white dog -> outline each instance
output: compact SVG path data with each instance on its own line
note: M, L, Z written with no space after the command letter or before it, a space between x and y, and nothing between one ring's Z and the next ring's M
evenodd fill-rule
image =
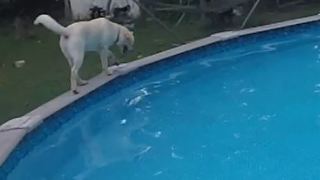
M109 47L115 44L119 47L124 54L129 50L129 51L133 50L134 38L133 34L126 28L118 24L112 22L104 18L100 18L89 21L85 21L74 23L66 27L64 27L57 23L54 19L47 15L39 15L34 22L35 25L39 24L43 25L50 30L60 35L60 45L61 49L69 64L71 69L71 75L70 79L71 83L71 89L73 93L78 94L77 87L79 85L86 85L88 82L81 79L78 74L79 70L82 65L84 57L86 51L95 51L99 53L103 69L108 75L112 74L108 71L108 58L113 54L109 51Z

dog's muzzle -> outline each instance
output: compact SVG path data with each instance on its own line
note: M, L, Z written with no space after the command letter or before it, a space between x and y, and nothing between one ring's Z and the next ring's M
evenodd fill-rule
M129 55L130 53L130 55L133 54L137 53L134 49L127 46L123 46L122 49L122 55L123 53L122 57L125 57Z

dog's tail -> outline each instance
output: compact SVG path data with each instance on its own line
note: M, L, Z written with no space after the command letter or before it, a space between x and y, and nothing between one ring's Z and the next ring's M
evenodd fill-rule
M42 14L44 15L40 15L35 19L34 24L35 25L41 24L47 28L48 29L60 35L66 35L66 28L61 25L54 20L53 18L48 15Z

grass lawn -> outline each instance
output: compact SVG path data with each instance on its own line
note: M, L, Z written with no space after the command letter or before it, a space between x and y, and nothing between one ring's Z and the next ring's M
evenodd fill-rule
M37 36L33 39L23 40L15 40L14 35L11 28L1 28L0 32L0 124L1 124L12 118L21 116L35 108L69 89L69 67L58 46L58 36L43 28L34 28ZM171 48L173 43L177 43L173 36L151 21L147 22L144 21L137 25L135 34L136 38L136 49L143 56L149 55ZM315 14L320 11L320 3L315 3L314 5L302 6L295 9L291 8L275 12L261 13L255 14L250 22L249 26L254 26L294 18L311 15ZM202 27L195 21L185 21L180 26L174 29L180 37L182 41L186 42L207 36L215 30ZM86 79L94 76L101 71L100 61L97 55L90 54L86 57L81 74ZM17 68L13 67L13 62L17 60L26 60L26 65L22 68ZM137 57L129 57L126 61L137 59Z

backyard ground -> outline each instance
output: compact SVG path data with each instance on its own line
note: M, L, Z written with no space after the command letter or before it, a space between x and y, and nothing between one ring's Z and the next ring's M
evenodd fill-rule
M18 117L28 112L69 89L69 68L65 59L61 53L58 44L59 37L43 28L36 28L32 31L37 35L31 39L19 40L15 39L12 27L2 27L0 30L0 124L1 124L12 118ZM189 18L177 27L172 29L179 35L180 39L176 40L173 36L158 25L152 21L142 21L138 23L135 33L136 39L136 50L140 53L138 58L138 54L122 61L129 61L138 59L173 47L177 43L192 41L209 35L217 30L214 28L204 27L195 20ZM299 6L283 9L279 11L263 13L261 12L254 14L248 26L255 26L260 25L317 14L320 10L320 3L316 3L311 5ZM95 55L89 54L86 59L81 73L84 78L91 78L101 71L99 58ZM14 68L13 63L18 60L25 60L26 64L21 68Z

